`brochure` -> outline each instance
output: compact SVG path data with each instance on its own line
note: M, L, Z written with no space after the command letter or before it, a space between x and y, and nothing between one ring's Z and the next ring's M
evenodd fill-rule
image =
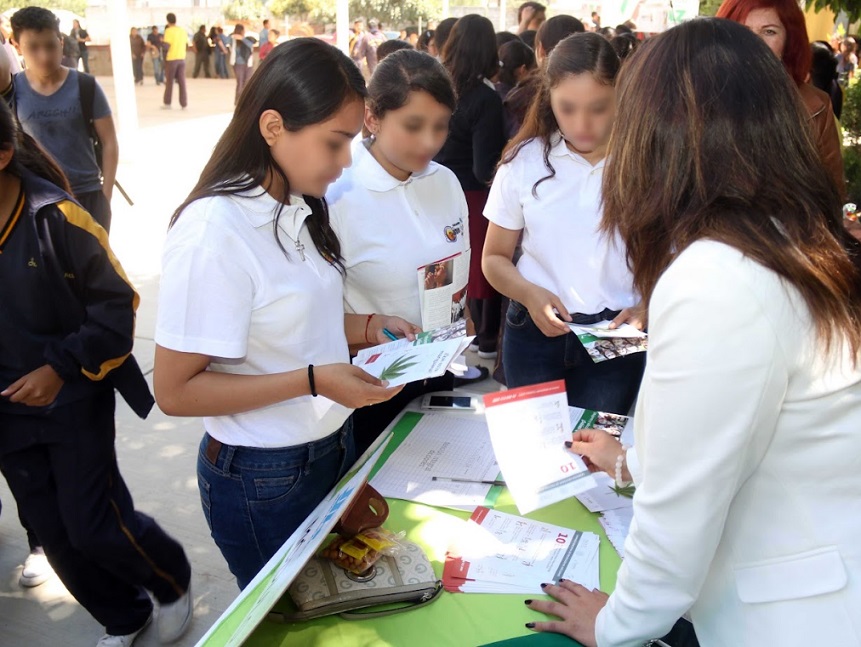
M420 267L417 271L422 317L422 328L427 329L436 329L465 318L471 250L465 251Z
M521 514L526 514L596 487L596 482L580 457L567 450L563 443L571 439L572 427L564 380L561 380L484 395L486 419L496 458L507 485Z
M597 363L623 357L635 353L647 351L648 334L628 324L623 324L614 329L609 329L610 321L603 321L598 323L590 325L568 324L569 328L574 332L587 351L593 362Z

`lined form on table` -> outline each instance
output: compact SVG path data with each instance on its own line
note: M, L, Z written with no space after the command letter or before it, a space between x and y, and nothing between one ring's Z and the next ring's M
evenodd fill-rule
M451 481L434 481L433 476L478 481L496 481L500 476L486 424L482 416L466 417L443 412L423 413L420 421L386 461L370 482L383 496L438 506L469 510L485 504L492 485Z

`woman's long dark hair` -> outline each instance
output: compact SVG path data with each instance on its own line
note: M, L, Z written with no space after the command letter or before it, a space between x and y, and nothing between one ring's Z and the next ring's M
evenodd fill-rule
M498 70L498 57L495 32L491 21L485 17L475 14L469 14L459 19L454 25L442 52L442 61L451 75L459 98L463 98L468 92L482 83L485 78L489 80L495 76Z
M849 243L842 221L840 197L820 159L807 124L808 116L793 82L760 38L741 25L722 19L695 19L646 42L625 64L618 83L617 112L603 188L604 203L603 230L622 237L636 288L647 304L661 275L679 253L697 240L708 239L728 244L779 275L798 290L808 307L818 335L827 351L835 341L847 339L856 355L861 349L861 280L848 251Z
M284 172L275 162L259 130L259 118L267 109L279 112L287 130L294 132L329 119L349 100L363 99L367 94L364 78L353 61L335 48L316 38L297 38L274 48L252 77L241 95L232 120L218 142L194 189L173 214L170 225L175 224L182 212L191 203L204 197L236 195L261 186L268 177L277 178L284 190L278 202L290 204L290 183ZM324 199L303 195L313 212L307 221L311 237L318 251L343 270L340 244L329 223L328 210ZM281 207L274 218L273 230L279 245L284 248L277 234Z
M529 108L522 126L503 151L500 164L510 163L525 145L534 139L541 139L543 146L543 156L548 175L538 180L532 188L533 195L537 196L537 188L541 183L554 177L556 172L550 161L550 155L559 127L551 106L550 94L552 89L570 75L591 74L598 82L613 86L620 67L619 58L607 40L599 34L588 32L574 34L564 39L555 46L543 69L539 70L541 81L540 87Z
M19 177L24 169L55 185L71 195L72 191L64 173L51 156L30 136L21 129L11 109L5 101L0 100L0 149L13 149L13 157L5 171Z

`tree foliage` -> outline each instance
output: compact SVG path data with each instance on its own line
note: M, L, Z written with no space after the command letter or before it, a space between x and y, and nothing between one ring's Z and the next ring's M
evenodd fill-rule
M30 2L26 0L0 0L0 13L4 12L10 9L22 8L34 4L51 10L60 9L70 11L80 16L85 16L87 5L87 0L42 0L38 2Z
M850 24L858 21L861 17L861 0L806 0L806 4L807 8L815 8L816 10L831 9L836 15L843 11L847 14Z
M441 18L441 0L350 0L350 20L361 17L367 19L375 18L388 27L403 25L415 25L420 18L425 22ZM322 22L334 22L336 13L335 0L271 0L267 6L272 15L297 17L303 20Z
M262 0L231 0L224 8L224 15L227 20L236 21L258 21L266 17L268 14L267 10Z
M714 16L722 3L722 0L700 0L699 7L699 14L703 16Z

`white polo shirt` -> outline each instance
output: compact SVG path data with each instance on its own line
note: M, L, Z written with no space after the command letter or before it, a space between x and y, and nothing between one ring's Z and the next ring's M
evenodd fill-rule
M548 157L557 174L540 184L533 196L533 185L549 173L543 158L543 142L537 138L528 142L511 162L499 167L483 213L494 224L509 230L523 230L522 255L516 267L525 279L558 295L570 313L597 314L606 308L620 309L634 305L638 301L633 288L632 276L627 267L623 242L617 238L610 240L598 230L601 217L601 191L604 161L592 166L581 156L571 151L558 133Z
M279 222L280 238L289 256L278 247L272 225L279 202L260 188L241 196L203 198L186 207L166 238L160 288L156 343L171 350L212 356L209 371L247 375L262 375L307 368L309 364L320 365L350 361L344 327L342 274L317 252L304 221L312 211L300 197L292 197L292 205L284 206ZM340 428L352 411L322 396L307 395L245 413L204 418L204 426L211 436L226 444L254 447L285 447L320 440ZM304 247L304 262L294 244L297 239Z
M347 270L344 289L345 311L355 313L378 313L398 316L421 326L421 306L418 283L418 268L469 249L468 210L464 194L456 177L450 170L434 162L405 181L394 178L376 160L366 147L367 141L356 141L353 147L353 163L330 188L327 196L331 223L340 241Z

